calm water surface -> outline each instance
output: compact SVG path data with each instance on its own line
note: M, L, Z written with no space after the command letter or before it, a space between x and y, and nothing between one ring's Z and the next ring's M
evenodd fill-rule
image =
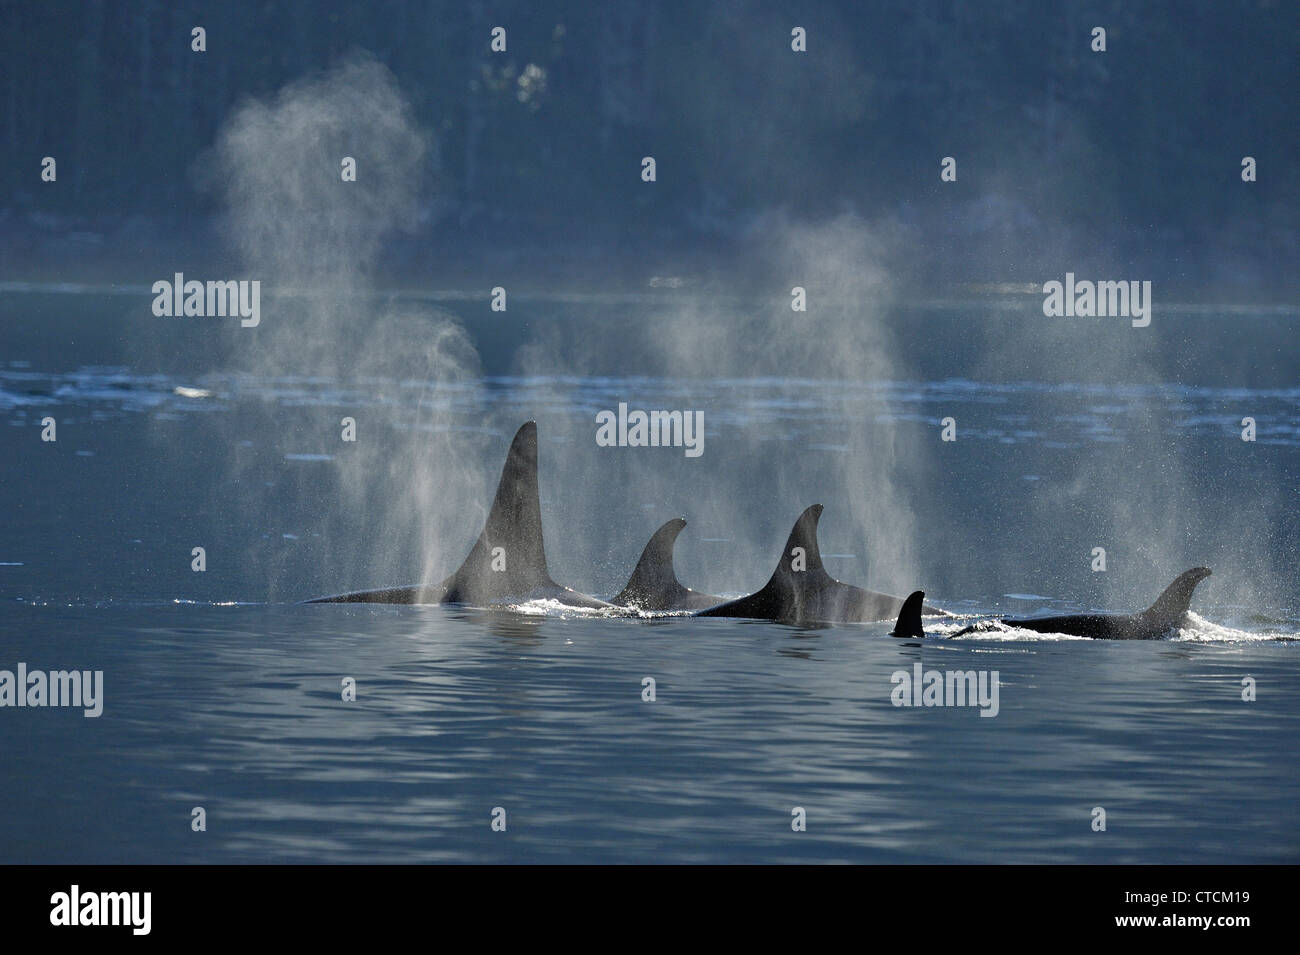
M894 641L888 624L802 629L750 621L587 617L534 606L527 613L297 604L298 599L352 587L402 583L418 541L369 539L375 511L339 506L337 418L359 408L391 438L419 427L411 406L377 404L365 383L213 372L198 355L188 369L99 360L108 339L53 352L24 324L0 357L0 668L103 670L104 715L86 720L78 709L0 709L0 862L693 862L1300 862L1300 642L1296 578L1300 387L971 379L958 364L939 377L882 383L723 379L696 383L623 374L554 379L494 374L480 388L445 394L446 426L479 448L490 472L519 420L540 420L544 522L554 576L586 592L609 595L620 587L651 529L680 512L692 520L679 545L678 572L689 586L731 595L761 585L797 512L824 499L822 550L837 577L883 589L925 588L935 602L963 615L1144 607L1180 569L1207 562L1216 573L1198 592L1189 629L1161 642L1100 642L1017 633L947 639L964 621L930 620L926 641ZM910 568L893 567L855 535L844 480L819 484L864 429L893 427L900 443L933 439L946 414L962 422L958 447L897 465L912 522ZM705 408L710 445L697 466L677 454L587 460L593 412L628 398L650 408ZM998 672L998 709L893 706L891 676L922 669ZM448 550L467 551L483 515L468 508ZM1100 541L1109 547L1110 573L1091 573L1088 553ZM59 419L58 443L38 442L43 416ZM190 572L190 546L208 547L208 571ZM1245 413L1260 421L1257 443L1238 439ZM752 503L752 527L729 521L740 499ZM207 831L191 831L191 810L206 809ZM506 832L491 830L493 808L506 810ZM356 680L356 702L341 700L341 681ZM806 811L807 831L791 831L794 808ZM1106 832L1092 831L1094 808L1106 809ZM644 678L656 680L656 700L642 701ZM9 297L7 321L27 314Z

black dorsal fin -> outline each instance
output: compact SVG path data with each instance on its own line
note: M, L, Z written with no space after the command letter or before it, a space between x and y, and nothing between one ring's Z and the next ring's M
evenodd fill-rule
M817 526L824 505L814 504L807 508L795 522L772 576L761 590L735 603L756 609L754 614L772 619L804 619L808 601L822 591L826 583L834 583L824 569L817 541Z
M774 572L763 588L752 594L704 610L700 616L733 617L775 620L787 622L871 622L888 620L900 610L904 601L894 596L870 591L836 580L824 568L817 537L817 527L824 506L816 504L807 508L794 524ZM935 612L921 605L922 612Z
M818 523L824 508L822 504L813 504L800 515L793 527L769 586L778 582L799 580L803 584L819 579L826 575L820 553L817 538ZM794 570L796 561L800 561L799 571ZM802 551L796 555L796 548Z
M673 558L674 545L677 537L686 524L684 518L673 518L658 528L647 543L637 564L625 587L611 602L623 606L632 604L657 607L676 598L683 588L675 574Z
M511 444L492 506L481 534L465 561L446 583L449 601L478 602L504 596L525 594L541 586L555 586L549 575L545 556L537 479L538 452L536 423L530 420L520 427Z
M1198 567L1187 570L1178 576L1143 615L1152 626L1167 628L1178 624L1186 613L1196 587L1202 580L1211 575L1209 568Z
M667 611L700 610L724 604L723 598L691 590L680 583L676 575L674 565L674 550L677 537L686 524L683 518L674 518L664 524L651 536L627 585L611 602L616 606L633 607L643 611Z
M912 637L924 637L925 635L921 620L921 614L925 595L923 591L915 591L906 598L891 636L903 638Z

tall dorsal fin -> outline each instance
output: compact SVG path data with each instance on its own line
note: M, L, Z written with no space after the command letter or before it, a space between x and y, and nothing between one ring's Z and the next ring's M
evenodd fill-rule
M520 427L510 446L493 503L482 532L464 563L446 582L449 592L447 601L478 602L502 596L523 594L542 586L554 586L547 568L542 532L537 474L538 456L536 423L530 420Z
M817 527L824 505L814 503L800 515L792 529L777 567L769 584L797 579L804 583L818 579L825 574L817 539ZM796 561L800 561L800 572L794 570ZM800 549L801 553L796 554L796 548Z
M677 537L686 524L683 518L674 518L660 526L651 537L623 591L611 601L622 606L630 603L645 604L650 603L657 604L676 595L682 587L675 574L673 558L674 545Z
M1143 614L1152 625L1167 628L1180 622L1187 610L1196 587L1202 580L1211 575L1210 568L1198 567L1187 570L1178 576Z
M921 616L924 597L924 591L915 591L906 598L891 636L903 638L912 637L924 637L925 635L921 620Z

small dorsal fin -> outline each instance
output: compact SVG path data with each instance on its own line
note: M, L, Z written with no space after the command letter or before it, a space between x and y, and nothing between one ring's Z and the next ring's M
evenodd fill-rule
M1185 571L1177 577L1143 615L1153 626L1167 628L1178 624L1186 613L1195 589L1199 583L1212 574L1209 568L1197 567Z
M501 596L523 594L543 586L555 586L549 575L544 549L537 476L538 455L536 422L530 421L520 427L511 444L492 506L480 536L460 568L446 581L448 601L479 602Z
M925 635L921 620L921 614L925 593L919 590L910 594L905 600L891 636L903 638L912 637L924 637Z
M616 605L625 606L631 604L646 606L656 606L675 597L682 586L676 577L673 562L673 552L676 538L687 523L683 518L675 518L665 523L656 530L645 547L639 560L625 587L612 601Z
M625 588L610 601L616 606L633 607L646 611L699 610L723 604L723 598L691 590L680 583L674 570L674 547L679 534L686 524L683 518L674 518L661 526L650 538Z

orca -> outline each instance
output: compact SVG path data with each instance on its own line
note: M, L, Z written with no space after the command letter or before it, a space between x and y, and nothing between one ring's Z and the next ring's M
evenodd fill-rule
M1001 625L1045 633L1071 635L1101 639L1119 639L1142 640L1159 639L1184 623L1191 599L1198 584L1211 575L1211 570L1202 566L1186 570L1174 580L1151 606L1144 611L1129 614L1117 613L1078 614L1028 618L1001 618ZM980 627L967 627L952 636L981 631Z
M859 588L834 579L824 569L817 542L817 525L824 506L815 503L803 512L794 525L775 571L766 585L757 592L699 612L696 616L752 618L794 623L874 622L894 618L905 604L902 598ZM923 607L925 613L943 613L935 608Z
M520 604L536 600L551 600L572 608L618 610L610 604L558 584L549 576L544 549L537 478L538 459L536 422L528 421L517 430L507 455L496 494L482 532L461 567L440 583L381 589L316 598L307 603L463 604L483 607Z
M725 598L693 591L680 583L674 571L673 552L677 537L687 522L681 518L673 518L657 529L648 542L626 586L611 601L613 605L655 612L698 610L716 606L725 602Z
M926 635L923 628L921 618L923 606L923 600L925 595L923 591L914 591L905 600L896 621L895 627L889 636L901 638L924 638Z

